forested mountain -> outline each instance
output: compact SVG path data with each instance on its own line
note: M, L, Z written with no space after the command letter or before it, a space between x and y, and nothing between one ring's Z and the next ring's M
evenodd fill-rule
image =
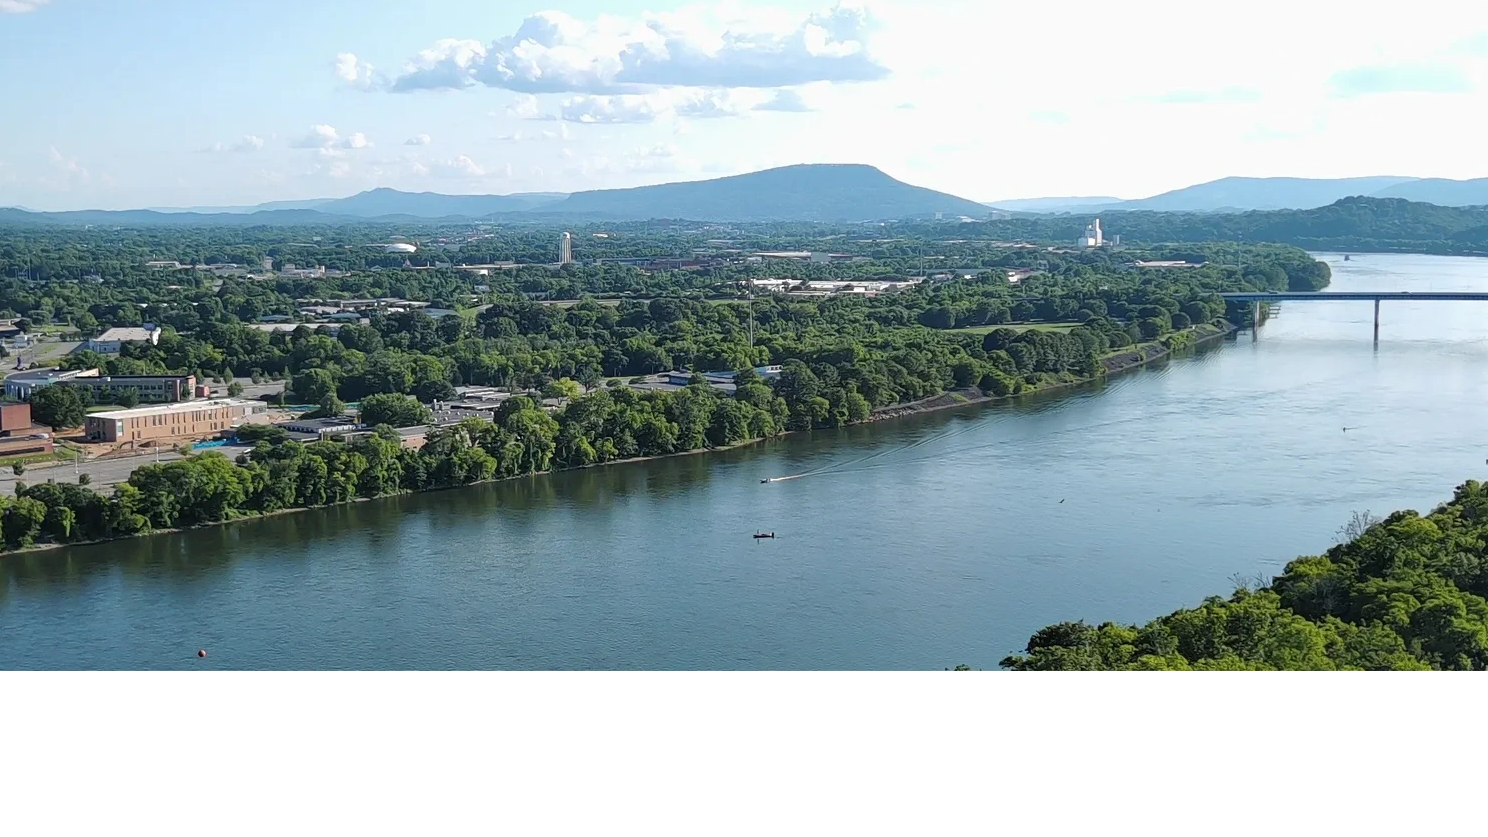
M1248 241L1288 244L1312 250L1342 250L1455 254L1488 254L1488 209L1446 207L1402 200L1353 197L1317 209L1218 213L1113 212L1099 214L1107 240L1119 234L1124 242L1161 243ZM996 238L1035 241L1073 242L1097 214L1087 210L1075 215L1023 216L993 220L984 225L969 225L957 235L974 234Z
M1398 198L1447 206L1479 206L1488 205L1488 177L1462 181L1434 178L1428 178L1398 184L1372 194L1373 197Z
M1091 204L1085 199L1074 199L1064 202L1057 198L994 202L994 206L1016 211L1039 212L1097 212L1122 211L1194 212L1240 212L1257 210L1304 209L1320 207L1346 197L1376 195L1414 198L1407 194L1388 195L1381 191L1408 186L1415 179L1406 177L1367 177L1332 179L1226 177L1218 180L1170 191L1146 198L1130 200L1112 200L1103 204Z
M928 221L933 212L990 215L989 208L948 195L904 184L870 168L812 166L803 171L781 169L719 180L622 190L578 193L545 209L488 216L509 225L564 225L621 224L657 218L746 222L751 219L806 225L811 240L827 233L824 226L811 223L838 220L837 234L861 228L849 223L876 217L906 217L898 232L922 236L1061 244L1073 244L1093 218L1100 217L1108 240L1120 235L1124 244L1175 244L1236 241L1288 244L1314 250L1488 254L1488 207L1450 207L1393 199L1350 197L1316 209L1259 211L1241 213L1124 211L1012 216L949 226ZM458 224L471 220L459 215L437 219L411 214L361 218L308 209L216 214L166 213L146 210L37 213L0 208L0 226L31 227L50 224L136 228L155 226L332 226L353 224L378 226L372 237L414 233L437 221ZM797 245L810 249L822 246L802 239ZM431 200L423 211L435 211L439 205ZM433 196L429 198L460 200L461 196ZM533 195L499 199L534 199Z
M797 165L712 180L576 193L550 209L555 212L622 218L668 218L722 221L783 220L794 221L860 221L932 216L937 213L953 216L986 217L988 208L976 202L898 181L872 166L857 165Z
M365 219L330 214L308 209L290 209L242 213L236 212L206 213L144 210L85 210L58 212L32 212L16 209L0 208L0 226L72 225L79 226L113 226L132 227L165 226L196 227L213 225L222 226L292 226L312 224L340 224L356 222Z
M903 183L868 165L799 165L710 180L578 193L533 193L506 195L445 195L434 193L409 193L383 187L345 198L315 203L314 209L284 209L243 212L228 206L215 213L146 210L31 213L18 210L0 210L0 223L20 224L45 222L124 225L337 223L360 219L474 219L500 216L503 220L520 221L525 217L554 219L584 217L618 220L683 219L698 221L813 221L832 222L903 219L936 215L986 217L989 208L967 199Z

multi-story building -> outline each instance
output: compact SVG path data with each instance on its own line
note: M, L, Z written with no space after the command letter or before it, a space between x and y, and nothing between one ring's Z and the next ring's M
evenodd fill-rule
M33 424L30 405L25 403L0 403L0 456L14 456L52 453L54 449L53 439L47 428Z
M79 377L57 382L64 385L92 390L97 402L99 394L108 391L117 392L127 389L136 390L140 403L172 403L192 400L197 380L193 375L139 376L97 376L95 371L95 376Z
M169 442L208 438L239 425L252 416L265 412L267 406L258 402L236 399L219 399L96 413L87 416L84 430L89 441L116 443Z
M11 374L5 378L5 396L10 399L19 400L29 399L34 390L58 383L74 380L81 377L95 377L100 374L97 368L82 370L64 370L50 368L27 370Z

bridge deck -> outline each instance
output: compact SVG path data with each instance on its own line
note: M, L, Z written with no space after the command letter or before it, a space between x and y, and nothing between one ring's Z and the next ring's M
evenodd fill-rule
M1239 301L1305 301L1328 302L1353 301L1488 301L1488 292L1363 292L1359 291L1337 292L1248 292L1219 294L1223 299Z

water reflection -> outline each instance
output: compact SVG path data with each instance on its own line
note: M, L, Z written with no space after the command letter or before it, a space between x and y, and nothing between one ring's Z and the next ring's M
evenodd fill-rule
M0 559L0 668L199 668L195 648L211 647L209 665L233 668L940 668L962 662L988 668L1044 624L1067 619L1140 621L1227 590L1232 576L1279 569L1287 560L1324 550L1352 510L1430 509L1465 478L1485 476L1481 417L1488 412L1488 331L1481 306L1414 304L1387 307L1378 352L1373 351L1369 306L1325 303L1289 307L1252 343L1248 335L1164 364L1063 393L776 440L725 452L606 467L235 523L231 526ZM1337 289L1388 289L1434 282L1488 290L1488 261L1370 256L1334 267ZM771 485L762 478L822 470L820 475ZM757 528L780 533L775 541L753 541Z

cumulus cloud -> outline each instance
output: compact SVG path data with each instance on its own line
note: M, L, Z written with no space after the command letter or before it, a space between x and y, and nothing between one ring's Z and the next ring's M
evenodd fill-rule
M49 2L49 0L0 0L0 13L19 14L33 11Z
M361 149L371 147L371 143L365 134L358 132L343 137L334 126L323 124L313 126L310 133L292 142L291 148L314 149L321 151L324 156L339 156L338 152L343 149Z
M778 98L763 91L748 90L668 88L647 93L603 95L578 95L562 99L556 113L546 113L525 105L521 108L522 118L590 124L640 124L672 119L692 118L698 119L740 116L761 108Z
M455 159L444 164L444 168L454 173L474 177L482 177L487 173L485 168L466 155L460 154Z
M862 82L887 78L889 70L870 55L867 42L878 26L864 7L840 3L830 9L793 20L760 22L706 20L694 15L655 15L638 21L606 16L584 22L561 12L547 11L528 17L514 34L486 43L472 39L442 39L410 60L388 89L398 92L431 89L457 89L483 85L529 94L552 93L625 94L657 87L775 88L818 82Z
M776 92L772 98L754 108L754 110L784 112L810 112L814 110L801 96L799 92L787 88Z
M360 59L353 53L338 53L334 63L334 71L336 75L350 86L362 89L370 89L380 85L382 79L375 74L374 66Z
M520 94L506 110L507 115L522 119L531 119L540 118L541 114L540 103L536 97L528 94Z
M418 134L405 141L404 145L415 146L426 146L432 144L432 137L428 134Z
M208 153L237 153L257 151L265 147L265 139L254 135L244 135L239 141L231 143L218 142L202 150Z
M484 64L489 52L480 40L450 38L438 41L429 48L421 51L406 64L404 73L393 80L389 88L395 92L406 92L424 89L457 89L476 85L474 77L478 68Z
M419 163L415 163L415 173L430 174L442 177L457 178L482 178L503 173L509 176L510 170L509 163L502 172L493 171L465 154L460 154L451 159L436 161L430 166Z

